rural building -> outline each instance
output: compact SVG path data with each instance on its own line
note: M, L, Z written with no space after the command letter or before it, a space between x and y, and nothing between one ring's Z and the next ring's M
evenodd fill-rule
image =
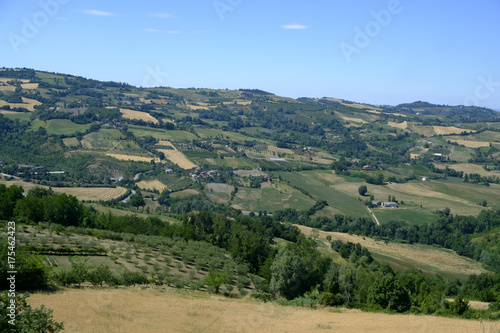
M398 204L394 202L383 202L382 205L383 207L390 208L398 208Z
M427 177L423 177L422 180L423 181L429 181L431 180Z

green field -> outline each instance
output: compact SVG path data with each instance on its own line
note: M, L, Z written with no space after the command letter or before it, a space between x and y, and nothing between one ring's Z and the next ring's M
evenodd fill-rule
M15 113L9 113L1 114L5 117L9 119L16 120L24 121L29 122L32 114L31 113L21 112L17 112Z
M196 131L199 135L205 138L210 138L215 139L219 138L228 139L241 142L248 141L256 141L265 143L270 144L271 142L267 140L258 139L250 137L240 133L225 131L217 129L205 128L197 128Z
M217 164L224 166L233 167L231 168L238 169L251 168L255 167L246 159L242 158L225 158L223 159L216 159Z
M74 123L70 120L66 119L54 119L46 121L42 121L38 119L32 121L31 129L34 131L38 130L38 128L42 127L46 129L49 135L65 135L69 136L74 135L78 133L82 133L88 130L91 126L91 124L86 124L82 125Z
M154 138L159 140L180 141L189 141L196 140L197 136L189 132L178 130L166 130L142 126L130 125L129 130L137 137L143 137L150 136Z
M372 208L372 211L375 215L381 224L386 223L392 221L405 221L417 225L430 222L434 222L437 220L438 216L418 206L402 205L398 208Z
M339 177L330 177L333 173L330 171L304 171L302 172L296 172L292 173L288 172L277 172L273 174L280 177L286 181L288 181L290 185L305 190L317 201L326 200L331 207L343 214L358 217L364 216L368 218L368 214L363 205L354 195L358 192L353 193L352 196L345 193L335 188L335 184L338 182L343 182L343 179ZM326 177L321 177L322 174Z
M258 189L254 188L240 187L232 203L233 207L246 211L251 211L255 212L262 211L266 211L271 212L288 208L294 208L298 210L305 210L313 206L314 201L298 191L294 190L285 192L275 188L270 188Z

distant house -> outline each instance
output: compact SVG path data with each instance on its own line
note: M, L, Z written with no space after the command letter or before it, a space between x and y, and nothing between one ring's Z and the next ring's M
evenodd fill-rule
M274 161L281 161L285 162L286 160L287 159L279 158L269 158L269 160Z
M367 170L365 169L370 169L373 167L369 165L364 165L363 168L363 169Z
M360 162L360 159L355 158L350 160L352 161L350 162L356 163Z
M443 155L440 153L434 153L435 156L441 157Z
M427 177L423 177L422 180L423 181L429 181L431 180Z
M394 202L383 202L382 205L383 207L390 208L398 208L398 204Z

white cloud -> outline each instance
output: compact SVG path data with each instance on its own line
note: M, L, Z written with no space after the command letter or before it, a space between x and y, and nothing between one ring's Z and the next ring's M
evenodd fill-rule
M295 30L301 30L310 28L308 26L296 23L289 23L291 24L282 25L281 27L282 29Z
M169 34L177 34L181 33L181 31L173 30L166 30L168 31L164 31L164 33Z
M173 14L162 12L151 12L153 13L148 13L147 16L155 18L166 19L176 18L175 17Z
M105 16L109 17L118 16L117 14L109 12L99 10L91 9L87 9L85 10L78 10L78 12L79 12L90 15L97 16Z
M153 29L147 28L149 29L144 29L144 31L149 32L159 32L159 30L157 29Z

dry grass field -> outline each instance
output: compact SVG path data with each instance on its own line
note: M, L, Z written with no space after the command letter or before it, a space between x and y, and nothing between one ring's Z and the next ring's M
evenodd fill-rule
M66 147L75 147L79 145L79 142L77 138L75 137L71 137L69 138L65 138L64 137L63 142Z
M155 157L149 157L132 155L118 154L111 153L107 153L106 156L109 156L115 158L119 160L128 161L145 162L150 163L152 159L153 161L154 159L155 163L159 163L160 162L159 158Z
M490 144L490 142L473 141L465 140L458 140L450 139L451 142L454 142L460 145L464 145L465 147L472 148L488 147Z
M347 121L353 125L355 125L355 123L362 123L360 124L368 123L368 122L360 118L355 118L344 116L339 114L339 115L343 120Z
M120 109L121 114L122 113L123 117L127 119L131 119L142 120L146 122L151 122L158 125L159 121L158 120L149 114L145 112L138 111L127 109Z
M146 181L144 180L137 183L138 187L145 190L157 190L161 192L166 189L167 189L167 186L161 182L157 180L150 180Z
M434 130L435 131L437 135L444 135L455 134L459 134L465 131L470 132L471 130L464 129L451 126L450 127L438 126L433 126Z
M16 87L15 86L7 85L0 85L0 91L8 91L12 92L15 91Z
M170 142L168 141L161 141L157 144L163 146L169 146L173 148L174 149L157 149L158 151L163 152L166 158L180 167L187 170L190 169L195 168L198 166L191 161Z
M436 167L443 169L447 166L451 169L453 169L457 171L461 171L468 174L475 173L485 177L493 176L500 177L500 171L486 171L482 166L469 163L451 164L446 165L435 163Z
M42 104L42 103L36 100L23 97L22 96L23 103L8 103L2 100L0 100L0 107L7 105L11 107L11 108L15 108L20 107L25 108L30 111L34 111L34 106Z
M53 187L54 192L59 193L64 193L75 196L80 200L96 201L101 200L105 201L116 198L122 195L126 192L126 189L122 187L111 188L105 187L90 187L86 188L82 187L63 187L59 188ZM5 184L8 188L8 186L15 185L22 186L25 192L34 187L39 186L37 187L49 188L48 186L40 185L19 180L7 181L4 179L0 180L0 184Z
M403 130L406 129L407 129L408 125L407 121L405 121L401 123L392 122L388 122L387 124L392 127L398 128Z
M21 84L22 89L34 90L38 89L39 83L24 83L26 84Z
M428 272L437 272L447 274L456 274L464 276L486 272L479 263L458 255L454 251L432 247L432 246L391 243L386 244L382 241L376 241L371 238L334 232L329 232L319 231L319 239L326 242L326 236L330 235L333 240L339 240L346 242L358 243L369 250L372 254L391 259L393 263L398 263L402 267L416 267ZM313 229L305 226L295 225L307 236L311 236Z
M28 299L29 305L37 307L43 304L52 309L55 320L65 322L65 332L79 333L102 332L112 333L119 332L153 333L160 332L309 332L324 332L328 331L345 332L438 332L442 333L471 332L498 332L500 323L472 321L428 316L378 314L337 308L308 309L304 308L279 306L273 303L264 303L246 299L233 299L197 292L147 290L131 288L127 289L65 289L52 293L34 293Z

